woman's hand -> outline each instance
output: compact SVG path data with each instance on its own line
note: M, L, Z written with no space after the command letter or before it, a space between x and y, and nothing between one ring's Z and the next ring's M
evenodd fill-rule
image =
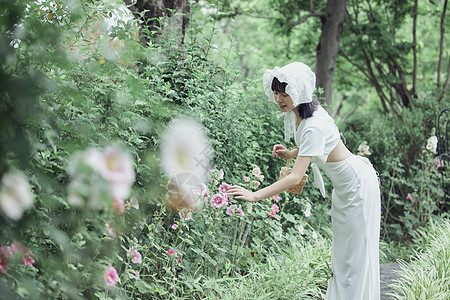
M295 158L295 155L289 150L282 145L281 144L277 144L275 145L274 145L272 153L273 157L277 158L280 157L284 159L290 159Z
M254 192L252 192L240 186L232 186L228 191L228 195L232 195L233 196L238 195L234 198L238 199L241 199L250 202L256 202L257 200Z

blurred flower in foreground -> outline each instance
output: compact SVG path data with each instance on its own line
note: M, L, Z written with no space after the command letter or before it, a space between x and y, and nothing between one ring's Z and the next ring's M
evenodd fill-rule
M161 145L161 162L164 172L170 177L170 181L167 186L168 191L167 198L167 205L173 209L188 208L195 208L201 203L200 198L202 195L202 184L206 179L210 158L212 154L212 149L209 145L202 126L197 121L181 118L171 121L164 135L163 141Z
M0 193L0 207L2 212L11 219L18 221L22 216L24 211L33 205L33 196L26 176L22 172L15 170L8 172L4 174L1 180Z
M90 148L84 151L77 152L73 155L69 164L68 171L72 179L68 189L69 193L68 198L68 204L76 206L82 206L86 203L93 208L101 208L106 205L114 208L116 214L122 214L124 211L124 201L130 196L131 188L135 179L135 175L132 158L126 151L114 146L109 146L103 152L96 148Z
M107 265L107 269L104 275L104 280L106 285L110 286L114 286L117 282L118 278L118 274L115 268L110 265L108 267Z
M169 249L165 252L170 255L174 255L178 252L175 250L174 250Z

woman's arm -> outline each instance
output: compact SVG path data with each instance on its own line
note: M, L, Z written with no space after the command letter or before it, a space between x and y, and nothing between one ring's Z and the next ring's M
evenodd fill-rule
M234 198L241 199L251 202L255 202L278 194L288 189L293 186L297 185L301 180L306 172L311 160L311 157L306 157L302 156L297 158L294 164L292 173L280 180L262 189L255 192L251 192L244 188L239 186L232 186L229 190L229 195L238 195Z

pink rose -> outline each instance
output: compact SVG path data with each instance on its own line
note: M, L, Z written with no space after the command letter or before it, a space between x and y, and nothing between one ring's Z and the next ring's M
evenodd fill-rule
M261 171L259 167L255 167L252 171L252 174L255 176L259 176L261 175Z
M222 183L219 187L219 192L223 194L227 194L229 189L231 186L226 183Z
M114 286L117 282L118 278L118 274L115 268L110 265L108 267L107 265L107 269L104 275L104 280L106 285L110 286Z

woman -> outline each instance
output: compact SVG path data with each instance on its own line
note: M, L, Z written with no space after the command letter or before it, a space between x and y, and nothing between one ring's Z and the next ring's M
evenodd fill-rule
M277 104L282 112L279 116L284 115L285 139L287 141L293 136L298 147L290 150L279 144L273 146L272 155L276 158L280 157L285 159L297 157L291 174L263 189L253 192L239 186L233 186L228 193L236 198L253 202L276 195L299 183L311 163L315 181L324 196L323 181L316 165L322 168L333 184L332 205L332 228L333 232L332 249L332 266L333 274L327 290L326 299L347 300L367 300L380 299L379 268L380 193L377 174L368 159L353 155L341 141L338 129L329 114L319 105L318 101L312 98L315 85L315 75L308 66L298 61L280 68L276 67L272 70L266 70L263 79L265 92L269 100Z

